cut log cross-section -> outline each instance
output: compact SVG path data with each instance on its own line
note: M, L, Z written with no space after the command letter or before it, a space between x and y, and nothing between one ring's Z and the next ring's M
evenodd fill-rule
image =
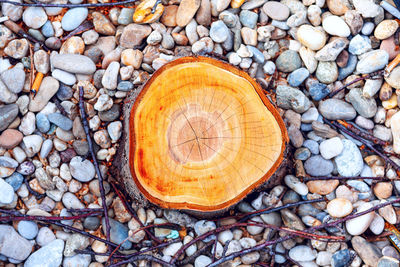
M265 96L257 83L244 72L218 60L205 57L184 57L167 64L154 73L139 94L133 94L134 104L124 105L124 119L125 133L120 148L117 170L128 192L139 200L147 200L164 208L183 209L205 212L212 212L226 209L236 203L258 186L266 182L277 169L282 161L288 137L285 126L278 112Z

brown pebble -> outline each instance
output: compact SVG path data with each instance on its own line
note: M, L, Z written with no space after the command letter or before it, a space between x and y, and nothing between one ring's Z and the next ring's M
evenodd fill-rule
M349 55L349 53L345 50L343 50L338 56L336 60L337 65L342 68L346 67L348 61Z
M20 131L13 129L6 129L0 136L0 147L7 149L11 149L15 147L22 141L23 135Z
M176 15L178 8L178 6L174 5L169 5L164 8L164 11L160 20L165 26L170 27L174 27L177 25L176 22Z
M399 54L400 53L400 49L397 47L396 46L394 38L394 36L390 36L392 37L386 39L382 41L379 49L385 50L389 55L389 60L391 60L395 58L397 54Z
M339 185L339 181L337 180L319 180L315 181L311 181L307 182L307 186L308 188L311 193L316 193L322 195L326 195L330 193L334 190L335 190L338 185Z
M376 197L380 199L385 199L391 196L392 194L393 187L391 183L389 182L379 182L374 186L373 191Z

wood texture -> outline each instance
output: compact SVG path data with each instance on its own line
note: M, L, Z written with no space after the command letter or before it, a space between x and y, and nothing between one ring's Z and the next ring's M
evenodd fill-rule
M258 84L244 72L220 61L204 57L184 57L167 64L157 71L146 84L138 95L134 95L135 102L132 107L128 105L125 119L125 144L121 145L121 159L117 161L123 174L122 178L128 190L136 196L140 192L141 196L136 198L149 200L153 203L165 208L196 210L202 212L210 212L226 209L243 198L254 189L268 180L282 162L288 137L284 124L277 111L266 98Z

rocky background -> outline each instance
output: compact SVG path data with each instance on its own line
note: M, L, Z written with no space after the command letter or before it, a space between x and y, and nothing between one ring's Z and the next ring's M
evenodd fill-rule
M0 17L0 214L0 266L69 266L269 266L369 266L390 267L399 266L400 252L388 239L396 230L392 227L400 222L400 180L400 120L399 11L392 2L368 0L248 0L173 0L115 3L75 0L41 0L30 2L13 0L17 5L2 0ZM295 170L284 178L284 183L264 192L254 193L239 204L233 212L215 220L199 220L178 211L140 207L124 198L123 190L115 186L108 170L117 150L122 128L121 106L128 93L143 84L154 71L173 59L193 54L207 55L225 60L256 78L276 101L287 126L291 144L294 148ZM82 109L88 117L88 128L83 126ZM88 144L88 132L95 143L92 152ZM90 152L94 153L100 167L96 169ZM99 173L104 178L103 189L99 184ZM83 98L79 98L79 88L83 89ZM79 110L79 102L85 106Z

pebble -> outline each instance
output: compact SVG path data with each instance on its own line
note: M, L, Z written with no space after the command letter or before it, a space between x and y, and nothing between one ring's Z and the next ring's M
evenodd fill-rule
M71 175L76 179L81 182L86 182L90 181L94 178L95 174L95 170L94 166L92 162L86 159L85 160L79 156L75 156L77 157L72 158L69 164L70 172L71 170Z
M6 182L1 178L0 179L0 204L5 205L12 203L14 198L14 190L12 186Z
M326 99L328 100L320 101L318 109L322 116L330 120L337 120L341 119L346 120L351 120L355 118L357 114L353 106L346 102L342 100L336 99Z
M377 214L375 214L375 216L369 227L370 230L376 235L378 235L382 233L384 229L385 223L384 219L379 215Z
M330 216L338 218L340 218L344 217L348 215L352 212L353 208L352 204L348 199L342 198L336 198L332 200L327 204L327 210Z
M35 112L41 111L47 104L51 98L55 95L59 87L59 82L55 79L52 77L47 76L43 79L41 84L39 90L34 98L29 98L31 99L28 107L30 111Z
M307 79L310 74L310 72L305 68L301 68L297 69L291 73L289 75L287 79L290 86L296 87L300 85Z
M358 88L354 88L350 90L350 91L346 96L346 100L351 103L355 110L362 116L366 118L370 118L374 117L377 111L377 104L374 98L368 98L364 96L363 95L362 90Z
M317 251L312 249L308 246L302 245L298 245L289 250L289 257L294 260L303 262L304 261L313 261L317 256Z
M379 15L379 5L375 4L374 1L370 0L356 0L352 2L357 11L361 13L361 15L365 18L373 18Z
M333 170L334 167L332 162L329 160L324 159L324 158L319 155L316 155L311 157L304 162L304 167L307 173L312 176L326 176L330 174Z
M284 179L286 185L300 195L307 195L308 191L308 190L307 186L303 183L296 177L292 175L286 175ZM264 221L264 218L263 219Z
M88 14L88 9L83 7L78 7L76 8L72 8L67 11L64 15L61 21L62 28L66 31L71 31L75 29L87 18Z
M345 49L349 42L348 43L347 39L341 38L337 38L330 42L326 45L320 50L316 53L315 58L319 61L335 61L341 52Z
M128 227L121 223L115 220L109 218L111 231L110 234L110 240L116 244L120 244L123 240L125 242L120 246L124 249L130 249L132 246L132 242L128 240L129 241L124 240L128 237L128 231L129 231ZM105 231L105 220L106 219L102 218L102 223L103 231Z
M2 80L7 87L9 91L16 94L20 93L22 91L25 81L25 73L22 69L18 67L14 67L14 68L6 70L0 74Z
M211 258L204 255L201 255L197 257L194 262L194 266L197 267L205 267L212 263L212 259Z
M8 130L4 130L0 136L0 147L7 149L11 149L15 147L22 141L23 135L20 131L13 129L6 129ZM4 125L8 126L7 122L3 122L5 123ZM1 112L1 106L0 108L0 114ZM17 110L16 113L18 112Z
M351 235L355 236L360 235L366 231L370 225L374 218L375 214L374 212L371 212L364 215L349 220L345 222L347 232ZM369 209L373 207L372 204L368 203L363 203L357 210L357 212L362 212ZM355 249L354 245L353 243L353 248Z
M28 7L24 10L22 18L24 23L29 27L34 29L38 29L44 25L47 20L47 15L45 11L42 7Z
M213 41L218 43L222 43L227 40L228 37L230 33L230 31L223 21L219 20L214 22L211 24L210 32L210 36Z
M354 55L360 55L365 53L371 50L372 48L370 39L367 36L358 34L358 35L355 36L350 40L348 49L349 53L353 54Z
M67 72L78 74L92 74L96 71L96 67L93 61L88 57L83 55L73 54L56 54L58 55L54 55L50 58L51 64L54 68L55 68L63 70ZM45 79L48 77L44 78Z
M24 264L25 267L34 267L38 266L49 267L60 267L63 257L64 241L60 239L55 239L55 240L44 246L36 251L30 255Z
M378 210L379 215L383 217L385 220L386 221L391 224L396 224L397 222L397 216L395 211L392 205L388 205L384 207L383 207ZM381 200L379 204L382 204L388 201L384 200Z
M313 83L309 88L309 94L314 99L312 100L319 101L326 97L330 92L329 88L325 84L317 82L315 83Z
M76 80L75 76L72 74L65 71L58 69L54 69L56 70L52 71L52 77L53 77L64 84L68 85L72 85L75 84Z
M12 226L6 225L2 224L4 225L0 225L0 253L4 256L8 257L17 261L22 261L26 259L31 253L33 246L33 244L26 239L22 237L16 232ZM37 265L40 266L42 265Z
M263 5L263 9L264 13L268 15L271 19L276 20L282 21L286 20L289 16L290 12L288 7L282 3L281 2L273 1L268 1Z
M333 137L333 138L326 140L320 143L319 150L321 154L321 156L325 159L331 159L339 155L343 150L343 144L340 138L338 137Z
M18 231L21 236L27 239L33 239L37 236L38 232L38 227L36 223L32 221L20 221L18 224Z
M66 131L68 131L72 129L73 122L67 117L59 113L52 113L48 115L47 118L49 121L62 129Z
M242 10L240 13L240 14L239 18L242 25L243 26L251 28L255 28L257 23L258 18L258 14L254 12L247 10Z
M21 59L27 55L29 47L28 41L25 39L18 39L10 41L7 46L4 50L4 53L9 56L15 59Z
M296 35L299 42L312 50L319 50L325 45L326 41L326 37L324 32L319 29L309 25L301 25L298 29Z
M332 83L336 81L339 75L337 66L335 62L333 61L323 62L325 61L320 61L318 64L315 75L318 80L322 83L328 84Z
M379 50L375 50L362 54L356 68L358 73L364 74L368 74L375 71L382 69L387 65L389 60L389 56L387 52L385 50L381 50L377 49Z
M63 262L63 267L77 266L82 267L88 267L91 262L91 256L86 254L77 254L77 255L69 257L64 257Z
M343 267L350 262L351 258L351 255L349 249L345 249L335 252L332 256L332 258L330 263L332 267Z
M349 75L353 73L353 72L356 68L357 62L358 64L357 56L353 55L349 55L349 58L346 67L340 68L339 71L338 80L342 80L349 76Z
M194 16L199 8L201 3L201 0L182 0L177 10L176 15L176 22L178 26L183 27L187 25Z
M343 37L347 37L351 34L349 26L346 23L343 19L337 16L331 15L333 16L329 16L324 19L323 18L322 25L324 30L331 35L336 36Z
M395 33L399 26L396 20L384 20L378 24L375 29L374 34L374 35L377 39L382 40L386 39L390 37Z
M296 112L301 113L303 113L308 110L310 106L310 102L308 98L304 95L304 93L297 89L289 86L279 85L278 84L276 91L277 99L277 103L279 107L286 109L292 109Z
M367 241L363 238L359 236L356 236L352 238L351 243L353 247L353 249L357 252L358 256L362 259L365 264L371 266L376 266L377 263L382 255L382 254L379 248L375 245Z
M338 173L343 176L358 176L361 172L363 168L363 159L361 153L359 149L352 141L347 139L342 139L343 146L343 150L341 154L337 156L334 160L336 164Z
M6 182L11 185L14 191L17 191L21 186L23 182L24 178L22 175L16 172L13 173L13 174L5 179L5 183Z
M66 208L71 209L80 209L84 208L84 206L77 197L73 194L69 192L67 192L63 195L62 200L62 202Z
M56 239L56 238L53 232L50 228L46 227L41 227L37 235L36 240L37 244L42 247L48 244L54 240Z
M291 72L301 67L301 60L299 54L295 51L291 50L287 50L283 52L282 52L276 60L275 64L276 64L277 69L283 72Z

